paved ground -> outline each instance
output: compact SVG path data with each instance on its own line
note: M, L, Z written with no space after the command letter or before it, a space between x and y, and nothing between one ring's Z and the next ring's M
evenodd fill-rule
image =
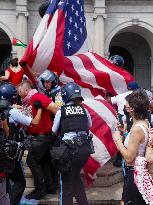
M90 204L102 204L108 202L111 204L112 202L116 201L120 201L121 197L123 183L119 183L110 187L96 188L92 188L86 189L87 197ZM39 204L43 204L48 205L48 204L52 205L54 204L58 204L59 200L59 193L55 194L57 195L47 195L41 200Z
M98 178L95 180L94 187L92 188L86 188L87 197L90 205L101 205L105 204L110 205L119 205L119 202L121 198L123 184L122 182L122 178L121 169L119 168L115 168L112 164L112 162L108 162L104 167L99 170L97 174ZM46 195L39 203L39 205L58 205L59 203L59 193L55 194L57 195ZM29 182L29 187L30 188L26 189L25 194L32 190L30 183Z

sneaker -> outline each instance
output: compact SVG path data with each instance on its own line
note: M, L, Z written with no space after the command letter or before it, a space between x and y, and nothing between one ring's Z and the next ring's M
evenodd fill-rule
M31 199L39 200L45 196L47 194L45 192L39 191L33 191L27 195L26 196L25 198L30 200Z

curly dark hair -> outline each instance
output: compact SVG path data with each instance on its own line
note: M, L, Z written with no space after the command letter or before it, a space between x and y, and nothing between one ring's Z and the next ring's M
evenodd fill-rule
M149 118L148 117L149 101L149 99L146 92L142 89L138 89L134 91L125 98L126 100L129 104L129 106L133 108L134 109L135 117L137 120L141 120Z
M18 58L14 58L10 60L10 63L13 67L17 67L18 65Z

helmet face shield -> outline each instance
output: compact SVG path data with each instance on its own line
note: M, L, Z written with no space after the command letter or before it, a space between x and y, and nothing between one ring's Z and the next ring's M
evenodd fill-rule
M39 76L38 81L38 85L41 90L45 92L47 89L47 91L51 91L57 87L58 87L59 83L59 80L57 75L53 72L49 70L46 70Z

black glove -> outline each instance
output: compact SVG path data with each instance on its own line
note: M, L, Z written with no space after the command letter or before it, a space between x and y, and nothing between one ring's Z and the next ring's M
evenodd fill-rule
M42 103L39 101L35 101L33 105L36 110L37 110L41 108L42 108Z

